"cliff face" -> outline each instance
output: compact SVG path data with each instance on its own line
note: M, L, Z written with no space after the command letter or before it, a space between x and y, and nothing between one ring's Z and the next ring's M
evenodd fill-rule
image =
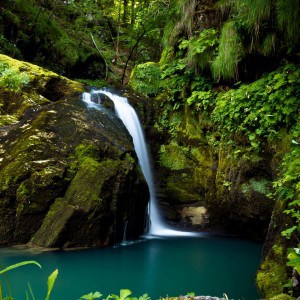
M2 126L0 130L0 204L1 208L0 245L7 245L30 242L38 246L49 247L100 246L113 244L122 240L125 223L127 223L127 237L134 238L143 233L146 220L146 210L148 199L148 188L138 166L131 138L121 122L110 111L90 109L81 101L82 86L55 74L41 69L27 63L22 63L1 55L1 63L5 65L6 70L13 69L17 76L28 76L27 80L22 88L14 89L4 83L1 92L1 114Z
M261 153L253 151L242 141L238 141L234 144L227 141L217 142L212 141L214 133L212 127L212 123L204 116L192 110L187 106L182 110L173 111L170 107L168 111L168 127L163 129L162 121L166 122L166 109L162 110L159 101L155 103L154 114L157 118L153 129L149 134L155 141L159 141L159 146L154 142L154 149L157 163L156 170L158 188L160 192L161 206L165 213L165 217L170 221L185 227L200 230L204 229L211 230L221 229L231 233L258 238L263 238L266 234L274 203L268 196L272 191L272 181L274 177L274 170L275 166L272 157L271 150Z

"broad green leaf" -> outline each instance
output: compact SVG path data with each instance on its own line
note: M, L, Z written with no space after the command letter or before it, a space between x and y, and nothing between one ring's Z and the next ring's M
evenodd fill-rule
M128 289L121 289L120 292L120 300L125 300L128 296L132 294L132 292Z
M254 133L250 133L248 136L249 140L251 141L255 140L256 136L256 134Z
M88 300L93 299L92 296L93 298L93 294L91 291L91 293L81 296L80 299L84 299Z
M102 294L100 292L96 291L97 292L93 293L92 292L88 294L81 296L80 299L92 300L101 298ZM107 297L108 300L111 297Z
M54 285L56 279L58 274L58 269L56 269L48 278L48 279L47 283L48 287L47 295L45 300L49 300L50 299L50 295Z

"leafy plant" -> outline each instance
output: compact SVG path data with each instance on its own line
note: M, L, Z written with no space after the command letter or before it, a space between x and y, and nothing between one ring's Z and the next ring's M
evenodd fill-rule
M288 259L287 266L291 266L292 267L296 270L299 275L300 273L300 245L298 245L297 248L290 248L288 249L288 253L287 257Z
M249 144L255 149L259 150L262 142L266 139L270 141L275 139L280 136L280 129L283 127L294 132L294 136L297 140L299 134L297 117L300 106L298 99L300 95L300 70L296 65L289 64L250 84L245 84L235 89L219 93L216 98L215 107L212 113L212 119L218 124L224 135L228 135L241 134L247 137Z
M47 283L48 287L47 294L45 300L49 300L50 299L50 295L51 293L55 282L58 274L58 270L56 269L48 278Z
M153 62L148 62L146 63L137 65L133 70L131 74L130 80L130 84L133 89L138 93L145 95L154 95L158 93L161 89L161 72L158 64L157 64Z
M108 299L111 298L117 300L124 300L129 299L129 296L133 293L128 289L121 289L120 291L120 295L112 294L109 296L108 295Z
M91 291L91 293L81 296L80 299L91 300L97 299L101 298L102 294L100 292L96 292L92 293Z
M119 300L150 300L151 298L146 294L143 295L138 298L134 297L129 297L132 293L132 291L128 289L121 289L119 295L113 294L108 295L105 299L106 300L112 299ZM96 292L92 293L91 291L91 293L81 296L80 299L91 300L98 299L102 297L103 296L100 292Z
M282 232L282 235L289 239L292 237L297 237L300 232L300 210L299 212L300 204L300 158L299 160L300 150L297 144L294 149L287 154L285 156L282 163L282 173L279 179L274 183L274 187L276 188L276 192L279 198L284 204L286 208L283 212L291 217L293 222L292 225Z
M26 72L21 72L15 68L14 67L10 67L6 64L2 62L0 64L0 87L9 89L10 90L17 92L19 92L23 87L29 83L29 77Z
M32 264L37 266L41 268L40 264L39 264L35 261L24 261L19 263L11 265L1 270L0 271L0 275L4 275L9 271L23 266ZM0 281L0 300L11 300L13 299L12 294L9 283L6 279L6 281L9 294L9 296L4 297L3 294L3 289L1 283Z
M8 271L27 265L35 265L41 268L41 265L35 261L22 261L24 262L17 263L9 266L4 269L0 270L0 275L5 275ZM47 285L48 283L48 287L47 294L45 300L50 300L50 295L52 291L54 284L58 274L58 270L56 269L48 278ZM3 296L3 289L0 281L0 300L13 300L13 298L9 283L6 279L9 296ZM29 292L30 293L26 292L26 300L31 300L29 299L35 300L34 294L32 290L30 284L29 287Z
M214 55L214 51L216 46L218 42L217 35L217 30L210 28L200 32L196 32L190 39L185 39L181 40L179 45L179 49L187 49L187 57L186 55L187 64L197 69L198 68L202 70L208 67Z

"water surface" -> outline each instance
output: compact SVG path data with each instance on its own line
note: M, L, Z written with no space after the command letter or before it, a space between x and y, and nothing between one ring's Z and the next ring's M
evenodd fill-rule
M202 237L157 238L146 240L129 245L102 249L92 249L69 251L36 252L6 248L0 249L0 265L5 266L25 260L37 260L42 266L42 270L32 265L10 271L9 276L14 298L18 300L25 299L25 292L29 281L37 299L44 299L47 287L46 281L48 276L56 267L60 270L53 292L53 300L74 300L87 293L99 291L106 296L112 293L119 293L120 289L127 288L133 291L133 296L139 296L147 292L153 300L159 297L184 295L191 291L199 295L212 295L221 297L224 292L232 299L259 299L255 284L255 275L260 259L262 245L251 241L205 236Z

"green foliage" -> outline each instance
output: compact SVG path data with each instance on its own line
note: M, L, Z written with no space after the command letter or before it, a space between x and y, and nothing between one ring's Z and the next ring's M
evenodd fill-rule
M300 4L298 0L263 0L224 0L218 2L218 6L223 11L229 12L227 20L221 29L221 33L219 51L218 55L212 66L212 70L214 78L218 79L222 78L226 80L237 78L237 70L241 59L251 53L255 55L259 54L270 57L274 57L279 54L290 53L298 50L300 39ZM229 28L229 24L235 24L235 28ZM224 67L221 65L224 61Z
M193 19L195 12L196 4L196 0L177 0L172 3L173 12L173 16L172 14L173 19L170 23L171 25L169 28L169 34L167 38L169 44L174 45L177 41L178 37L185 36L189 38L193 35Z
M41 265L35 261L22 261L24 262L17 263L9 266L4 269L0 270L0 275L4 275L9 271L23 266L30 265L35 265L41 268ZM1 283L0 281L0 300L11 300L15 299L13 298L9 283L7 280L6 280L9 296L4 296L3 293L3 289ZM34 300L34 297L31 298ZM27 295L27 299L29 299L28 297Z
M250 31L254 31L254 34L258 34L261 23L268 19L270 17L272 8L272 0L263 0L265 1L257 0L238 0L233 2L232 6L234 14L237 20L242 21L244 26Z
M206 111L210 111L213 106L215 102L215 97L216 95L211 91L193 91L191 96L187 99L187 103L190 105L194 105L197 110Z
M292 218L293 222L292 226L290 226L282 232L282 235L289 239L293 236L298 236L300 232L300 173L300 161L299 157L300 151L298 144L290 152L286 154L282 163L282 174L278 180L274 184L275 189L276 187L276 192L280 200L285 204L286 208L284 212Z
M21 56L20 51L16 46L16 45L10 42L4 35L0 33L0 53L8 53L14 56L20 57Z
M276 3L277 17L277 21L280 29L283 34L288 45L292 47L299 42L300 38L300 2L297 0L277 0Z
M238 64L244 56L244 49L240 37L237 32L235 22L229 21L224 24L222 28L221 33L219 44L218 54L216 58L212 64L212 71L213 75L216 80L220 80L222 78L226 80L233 78L236 79L238 78Z
M289 64L248 85L241 85L239 88L220 93L216 99L216 105L211 117L222 129L224 135L242 134L246 136L249 142L253 148L259 149L260 143L266 140L272 140L280 136L279 131L283 126L288 129L294 130L293 136L297 138L299 134L297 123L297 113L300 108L299 100L300 92L300 69L295 65Z
M150 300L151 298L146 294L143 295L138 298L134 297L129 297L132 293L133 292L128 289L121 289L119 295L113 294L108 295L104 300L114 299L115 300ZM99 292L92 293L91 291L91 293L81 296L80 299L92 300L96 299L100 299L103 295Z
M10 90L16 92L18 92L25 86L30 82L29 77L26 72L21 72L17 69L13 67L9 67L6 63L0 62L0 87L9 89Z
M157 64L153 62L148 62L146 63L137 65L133 70L131 74L130 80L130 84L134 91L140 94L145 95L154 95L158 93L161 89L161 72L158 64Z
M179 49L187 49L187 54L186 58L188 66L192 66L197 69L198 68L202 70L208 67L214 55L214 51L218 41L217 36L217 30L210 28L199 32L195 32L193 36L189 40L185 39L181 40L179 45Z
M129 296L133 293L129 290L127 289L123 289L121 290L120 291L120 295L112 294L108 297L116 300L124 300L129 299Z
M254 191L261 194L265 195L269 195L271 192L270 186L270 182L268 180L264 179L259 179L251 178L248 183L242 185L242 192L246 194L251 193L251 191Z
M287 257L288 259L287 266L291 266L292 267L296 270L299 275L300 273L300 250L299 246L300 246L299 244L297 248L290 248L288 249L288 253Z
M101 298L102 294L100 292L96 292L92 293L91 291L91 293L81 296L80 299L92 300Z
M24 261L16 264L12 265L11 265L4 269L0 270L0 275L2 275L11 270L16 268L20 268L19 267L31 264L38 266L40 269L41 267L41 265L35 261Z
M106 80L100 79L93 80L89 79L76 79L76 81L80 82L86 85L96 87L100 89L105 88L110 87L110 85Z
M57 269L48 277L47 284L48 288L47 293L45 300L50 300L50 295L52 290L58 274L58 270Z

